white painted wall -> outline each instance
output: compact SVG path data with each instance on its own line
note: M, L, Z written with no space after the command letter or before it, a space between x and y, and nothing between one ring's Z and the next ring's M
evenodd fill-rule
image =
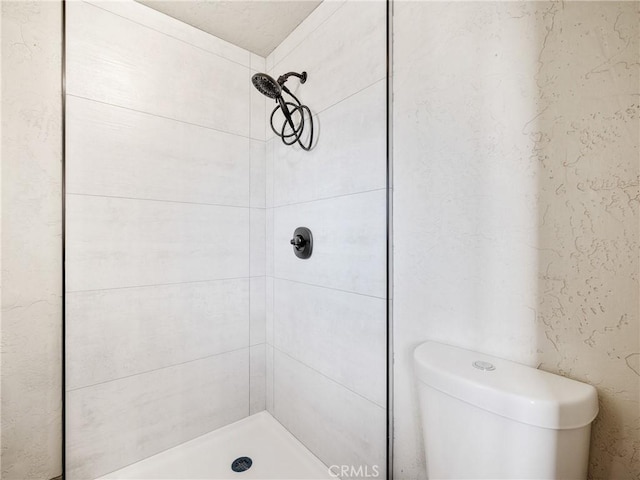
M1 399L0 409L2 413L0 475L3 480L49 479L61 475L61 432L62 394L61 390L62 318L62 247L61 243L62 115L61 94L62 4L54 1L39 2L3 1L1 5L2 77L2 235L1 242L2 252Z
M252 67L265 68L263 59L135 2L67 2L67 185L66 345L67 359L67 478L85 479L100 476L265 408L264 330L265 310L264 99L255 97L250 81Z
M275 78L289 71L308 72L308 80L303 86L293 77L287 84L313 112L317 136L316 147L309 152L282 144L267 125L267 280L267 409L315 454L328 465L368 466L370 475L375 464L384 473L386 433L386 262L385 187L386 183L385 2L331 1L322 3L266 60L267 71ZM309 260L295 258L289 241L297 226L308 226L314 234L314 253ZM275 102L267 100L266 113L269 117Z
M563 4L534 2L395 2L394 7L394 103L393 107L394 211L394 354L395 479L425 479L423 448L411 356L413 349L427 338L519 361L598 386L602 411L593 428L590 477L601 479L637 478L640 467L639 411L638 224L638 83L638 2L567 2Z

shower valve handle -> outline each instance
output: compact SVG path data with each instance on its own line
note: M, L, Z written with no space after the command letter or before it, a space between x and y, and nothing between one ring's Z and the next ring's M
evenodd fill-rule
M298 258L305 259L309 258L311 255L313 247L313 237L311 232L308 228L304 227L299 227L294 230L293 237L290 242L293 247L293 252Z
M306 244L306 240L301 236L303 235L295 235L290 241L291 244L298 250L302 249L305 245Z

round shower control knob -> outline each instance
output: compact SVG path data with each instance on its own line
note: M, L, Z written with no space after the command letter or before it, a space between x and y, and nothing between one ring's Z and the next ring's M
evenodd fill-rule
M313 245L313 239L311 231L305 227L297 227L294 232L293 237L290 241L290 243L293 247L293 252L298 258L305 259L309 258L311 256Z
M295 237L291 239L290 243L298 250L302 249L306 243L305 239L300 235L296 235Z

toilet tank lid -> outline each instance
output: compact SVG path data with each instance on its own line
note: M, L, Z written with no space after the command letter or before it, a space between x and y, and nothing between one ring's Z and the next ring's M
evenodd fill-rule
M416 374L419 381L444 393L483 409L519 422L545 428L556 429L568 429L577 428L590 424L595 418L598 412L597 392L593 386L511 361L435 342L427 342L415 348L414 357Z

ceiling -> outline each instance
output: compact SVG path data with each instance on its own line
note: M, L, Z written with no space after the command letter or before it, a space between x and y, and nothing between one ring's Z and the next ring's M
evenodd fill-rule
M320 4L321 0L189 0L136 0L139 2L179 20L257 54L266 57L278 45Z

